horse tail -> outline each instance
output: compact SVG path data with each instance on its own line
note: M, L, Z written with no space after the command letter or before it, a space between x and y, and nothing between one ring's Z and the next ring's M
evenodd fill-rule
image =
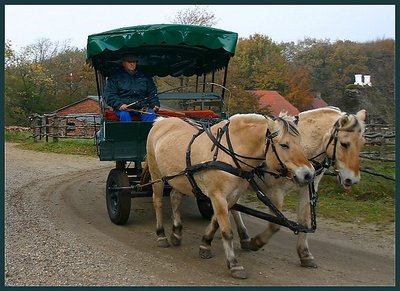
M141 174L140 184L144 184L148 183L151 179L150 173L147 160L147 156L145 156L142 164L143 166Z

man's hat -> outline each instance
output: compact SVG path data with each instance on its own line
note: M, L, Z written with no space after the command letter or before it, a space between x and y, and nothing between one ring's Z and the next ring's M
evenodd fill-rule
M137 56L132 54L126 54L122 56L122 61L137 61L139 60Z

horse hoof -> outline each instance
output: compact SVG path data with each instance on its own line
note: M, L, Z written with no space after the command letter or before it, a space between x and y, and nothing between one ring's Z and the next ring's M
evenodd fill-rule
M202 259L209 259L213 257L212 253L210 248L208 248L200 246L199 250L199 254Z
M170 245L166 237L162 238L158 238L157 243L158 247L166 248L170 246Z
M240 240L241 249L246 250L251 250L251 244L250 240L242 240L241 242Z
M176 237L174 234L171 234L171 235L170 239L173 246L180 246L181 244L181 239Z
M261 247L257 245L254 239L251 239L250 244L249 242L249 247L248 249L252 251L258 251Z
M238 279L245 279L247 278L247 274L243 267L244 266L235 266L237 267L233 267L230 269L231 275L232 277Z
M301 266L307 268L318 268L317 264L315 263L314 259L310 259L306 260L301 260Z

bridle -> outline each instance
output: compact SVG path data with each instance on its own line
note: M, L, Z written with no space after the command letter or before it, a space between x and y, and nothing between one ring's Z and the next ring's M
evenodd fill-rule
M333 129L329 139L328 142L325 147L325 151L309 159L313 164L314 167L316 171L316 176L320 174L324 169L328 169L330 166L334 167L334 172L336 173L338 172L336 168L335 169L336 161L336 152L338 140L339 126L339 121L336 121L333 127ZM327 152L329 147L333 142L333 148L332 157L329 157ZM319 162L314 159L326 153L326 157L320 162Z

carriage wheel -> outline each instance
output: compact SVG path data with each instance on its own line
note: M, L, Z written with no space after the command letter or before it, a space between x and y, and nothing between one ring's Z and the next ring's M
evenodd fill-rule
M130 185L128 176L124 170L112 169L109 174L107 179L106 192L106 200L107 208L110 219L114 224L121 225L125 223L128 219L130 214L131 202L131 198L130 189L116 190L112 188L119 187L129 187Z
M197 200L197 205L200 213L203 218L210 220L214 214L212 205L210 199L200 198L196 198Z

